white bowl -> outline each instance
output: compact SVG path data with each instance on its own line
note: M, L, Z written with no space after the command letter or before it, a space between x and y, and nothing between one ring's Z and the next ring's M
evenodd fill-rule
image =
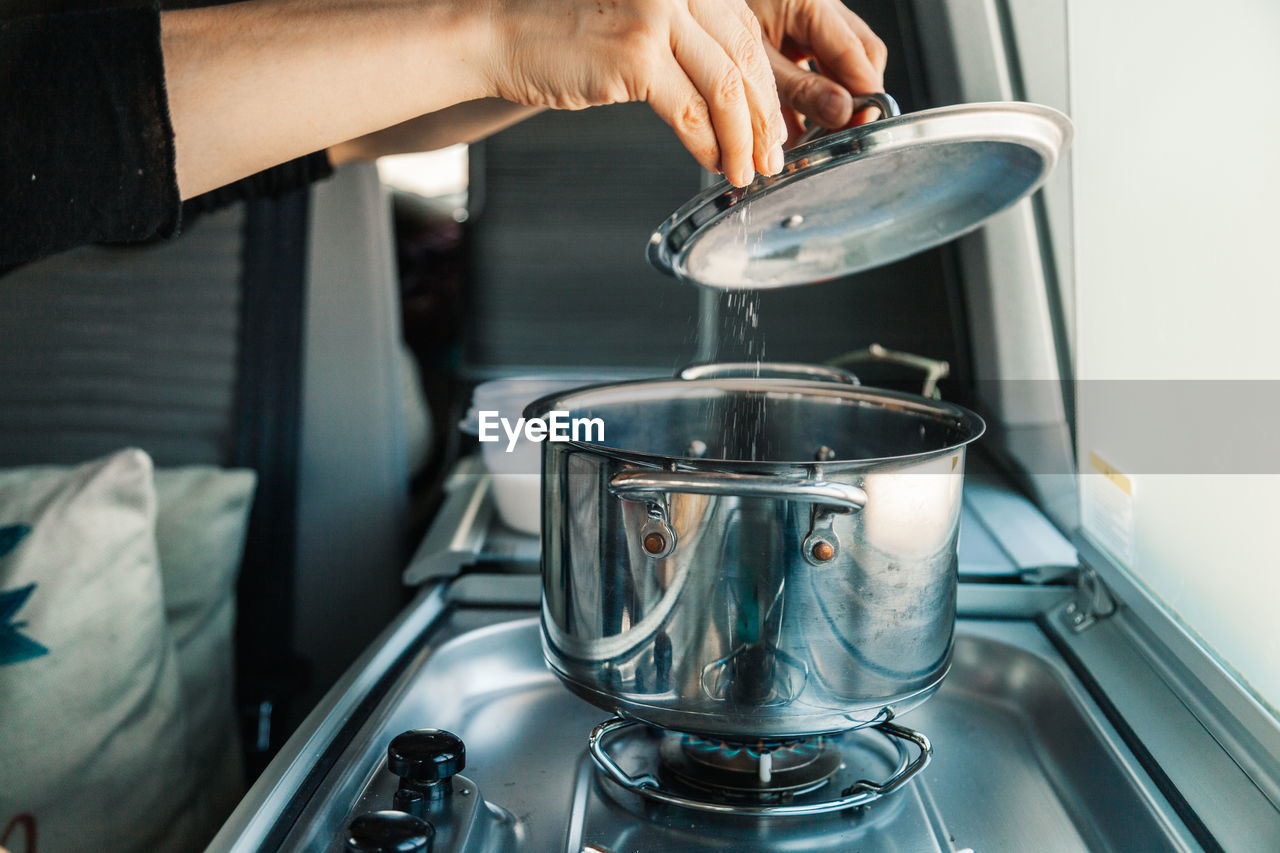
M521 434L509 451L510 441L505 429L498 427L498 440L481 442L482 459L492 478L492 492L496 508L502 521L517 531L535 535L540 533L541 505L541 456L539 444L528 440ZM540 398L560 391L614 380L610 377L596 376L537 376L506 378L482 383L474 389L470 411L458 425L465 433L479 436L479 412L496 412L514 427L527 405Z

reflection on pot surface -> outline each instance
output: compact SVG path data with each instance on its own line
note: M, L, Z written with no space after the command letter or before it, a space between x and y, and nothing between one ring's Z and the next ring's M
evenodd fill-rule
M632 382L574 392L535 403L605 418L610 445L544 444L543 637L548 662L570 688L604 708L666 728L729 738L783 738L850 729L908 710L932 694L949 667L955 614L956 556L964 446L983 431L980 419L960 407L908 395L822 382L755 379ZM745 402L759 410L764 460L736 461L708 431L707 407ZM696 443L706 452L693 459L683 451Z

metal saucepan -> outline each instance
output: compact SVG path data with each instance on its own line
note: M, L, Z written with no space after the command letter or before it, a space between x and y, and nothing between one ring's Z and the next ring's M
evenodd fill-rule
M547 661L568 688L602 708L664 728L731 739L786 738L846 730L880 722L919 704L935 690L949 667L955 618L956 552L965 447L985 430L980 417L954 404L852 384L796 378L796 366L788 366L785 378L747 378L701 366L693 379L649 380L584 388L544 398L525 410L530 418L558 409L605 422L604 442L546 442L543 446L543 639Z

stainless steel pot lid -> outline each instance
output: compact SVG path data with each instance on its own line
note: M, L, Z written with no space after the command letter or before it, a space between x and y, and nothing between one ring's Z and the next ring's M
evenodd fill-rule
M882 105L890 117L796 146L786 155L784 169L774 177L761 176L745 189L721 181L687 202L654 232L648 247L648 259L657 269L704 286L725 289L762 289L820 282L889 263L961 236L1036 190L1051 172L1072 134L1071 121L1062 113L1038 104L1010 102L957 105L897 116L892 98L867 95L868 102Z

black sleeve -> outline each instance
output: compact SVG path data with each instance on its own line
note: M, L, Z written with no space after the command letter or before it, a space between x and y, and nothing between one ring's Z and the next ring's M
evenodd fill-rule
M333 173L326 151L321 151L274 167L182 203L176 181L174 145L165 92L159 11L155 6L26 16L0 21L0 272L49 254L89 242L136 242L172 236L183 222L241 199L282 195Z
M278 197L330 176L334 172L326 151L320 151L267 169L225 186L187 200L182 206L182 221L184 226L192 224L202 213L208 213L240 200L263 197Z
M180 221L180 199L175 176L173 134L167 112L158 11L151 7L30 16L0 22L0 269L87 242L140 240L174 233Z

